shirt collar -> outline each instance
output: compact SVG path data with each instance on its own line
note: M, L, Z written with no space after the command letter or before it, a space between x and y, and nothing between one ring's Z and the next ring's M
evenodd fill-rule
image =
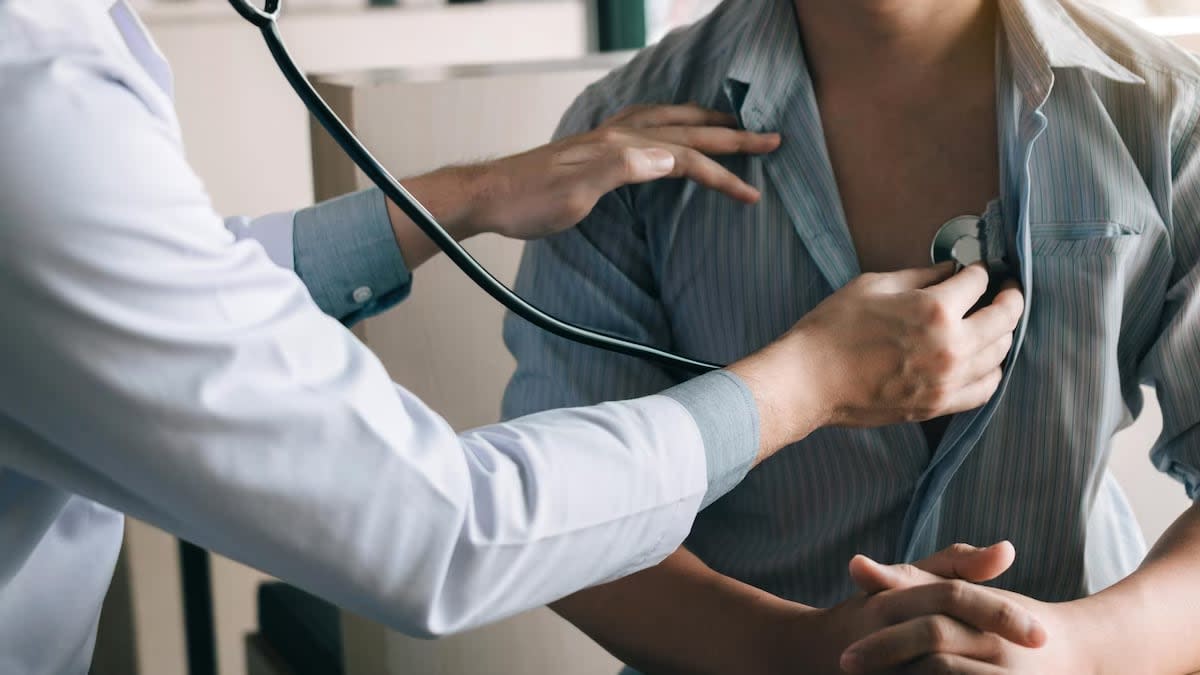
M791 0L744 0L735 10L743 22L732 30L743 39L737 43L726 75L725 90L733 110L742 112L744 125L750 128L761 122L773 119L777 108L787 104L791 92L796 85L810 82L810 78L801 42L794 8Z
M1011 51L1028 51L1036 61L1050 68L1077 68L1089 70L1114 81L1132 83L1145 83L1142 79L1114 60L1088 36L1058 0L1000 0L1001 13L1006 29L1010 32L1009 41Z
M1054 80L1053 69L1083 69L1116 82L1144 84L1144 80L1111 58L1088 36L1058 0L999 0L1002 25L1002 35L1007 44L1007 54L1011 64L1014 86L1031 108L1040 108L1049 95Z
M1117 82L1144 83L1142 79L1112 59L1084 32L1058 0L999 0L1003 30L1013 67L1014 82L1026 97L1040 104L1049 93L1053 69L1082 68ZM760 114L767 117L783 99L784 90L797 83L785 74L796 73L804 80L809 79L792 0L750 0L740 4L745 19L738 32L746 39L735 51L726 75L726 83L735 82L747 87L745 104L747 108L757 107Z

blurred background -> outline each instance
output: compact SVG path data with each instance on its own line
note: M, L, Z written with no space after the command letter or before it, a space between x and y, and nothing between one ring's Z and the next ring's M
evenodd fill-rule
M447 161L478 158L546 140L562 109L584 84L626 57L620 53L652 43L673 28L693 21L718 4L716 0L483 0L468 2L437 0L284 0L283 34L303 69L319 75L336 108L368 141L385 147L381 157L401 175ZM361 185L361 177L319 145L305 113L277 73L255 31L236 17L224 0L140 0L134 3L175 70L179 112L190 159L205 181L220 213L253 215L302 206L319 197ZM94 674L299 675L303 666L253 651L297 651L319 672L343 672L321 659L343 657L338 616L321 607L297 610L299 629L272 647L261 640L259 586L269 578L233 561L196 550L147 525L130 520L123 555L104 614ZM1111 464L1132 500L1148 539L1154 539L1187 504L1181 488L1155 473L1146 457L1160 423L1152 400L1145 415L1118 442ZM350 618L345 633L349 672L533 674L510 667L449 666L390 634ZM490 386L472 405L438 388L436 372L407 373L400 379L433 402L443 395L447 414L458 428L491 422L498 410L498 392L509 366L495 330L473 358L499 359ZM1137 18L1147 27L1200 50L1200 0L1106 0L1100 3ZM454 71L437 69L447 64L544 63L577 62L575 77L532 81L538 70L509 75L473 91ZM439 80L456 83L434 95L450 112L402 109L413 97L409 82L428 87ZM461 137L453 147L426 148L438 123L455 129L490 128L486 137ZM383 321L365 326L362 333L392 369L386 350L399 329ZM489 641L520 648L509 634L495 633L475 644L468 638L446 648L466 653ZM422 269L427 285L439 287L441 273L449 289L459 282L451 270ZM505 277L519 251L514 248L493 260ZM588 652L596 672L615 672L603 656ZM539 616L536 630L561 631L549 618ZM617 52L610 60L578 61L595 52ZM555 632L565 651L584 648ZM279 606L304 606L305 600L288 597ZM524 92L524 105L514 105L515 92ZM419 298L405 312L421 311ZM531 113L528 101L544 101Z

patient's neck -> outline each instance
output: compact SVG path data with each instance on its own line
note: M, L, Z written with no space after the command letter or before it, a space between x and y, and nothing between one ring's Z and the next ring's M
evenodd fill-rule
M810 70L818 87L847 82L905 89L911 94L918 93L929 85L945 84L949 81L990 81L994 64L995 32L997 17L996 0L794 0L804 40Z

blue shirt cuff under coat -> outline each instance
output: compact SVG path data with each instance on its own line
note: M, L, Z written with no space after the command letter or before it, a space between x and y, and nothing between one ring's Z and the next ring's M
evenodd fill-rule
M295 272L304 282L320 309L345 324L350 325L389 309L407 296L411 288L412 276L403 259L388 216L385 195L373 188L340 197L297 212L294 219L293 242Z
M684 406L696 422L704 442L707 465L708 489L701 504L703 509L724 495L741 482L751 468L758 453L760 438L758 409L750 390L740 378L728 371L720 370L700 376L662 392Z

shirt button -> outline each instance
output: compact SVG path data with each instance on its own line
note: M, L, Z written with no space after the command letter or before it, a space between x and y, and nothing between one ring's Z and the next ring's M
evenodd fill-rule
M355 303L360 304L368 302L373 296L373 292L368 286L362 286L355 289L352 294L352 298Z

